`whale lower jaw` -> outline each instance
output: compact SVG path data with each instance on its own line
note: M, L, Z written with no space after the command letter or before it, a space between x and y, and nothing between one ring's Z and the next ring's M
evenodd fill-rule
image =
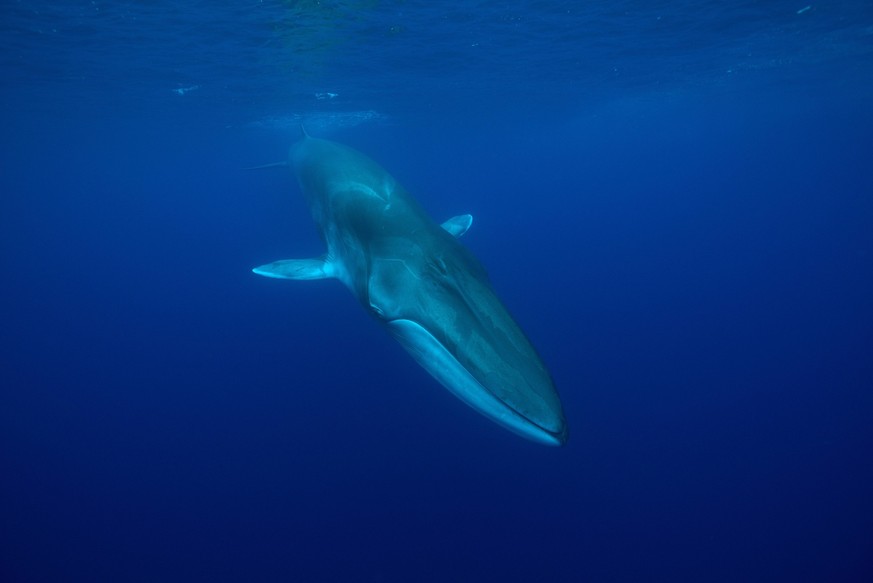
M416 322L406 319L396 319L385 323L391 333L419 364L447 389L469 406L505 428L534 442L554 446L563 446L567 439L566 424L559 433L548 430L520 413L498 398L475 378L457 359L453 354L428 331Z

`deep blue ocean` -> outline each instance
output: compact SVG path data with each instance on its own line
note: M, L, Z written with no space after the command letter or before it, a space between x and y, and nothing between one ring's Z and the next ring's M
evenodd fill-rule
M868 1L527 1L38 1L6 0L0 14L0 582L414 582L873 581L873 5ZM476 218L462 242L483 262L498 293L547 363L561 396L571 433L565 448L550 448L523 440L468 408L421 369L336 280L296 282L259 278L250 269L276 259L314 257L325 251L295 179L287 169L244 170L285 159L302 123L310 134L357 147L389 170L437 222L465 212Z

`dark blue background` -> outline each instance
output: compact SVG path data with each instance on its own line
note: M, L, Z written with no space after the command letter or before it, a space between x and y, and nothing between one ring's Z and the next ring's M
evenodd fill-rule
M466 21L416 3L353 8L385 36L341 31L385 59L350 79L356 60L295 51L295 62L315 64L290 94L249 61L227 62L215 31L190 27L184 44L211 65L162 74L163 45L178 19L125 43L109 33L125 19L99 20L77 3L53 4L64 41L47 42L28 9L9 12L0 147L0 576L3 581L867 581L873 573L873 349L873 129L870 15L859 2L825 5L797 16L800 6L740 7L688 26L651 33L634 2L566 26L595 34L548 54L560 32L535 26L561 3L479 3ZM527 443L467 409L418 368L335 281L285 282L256 277L250 267L280 258L316 256L323 250L293 179L286 171L242 171L284 157L301 118L317 133L362 149L389 169L439 221L469 211L477 220L463 240L486 265L498 291L548 362L564 402L572 438L563 450ZM488 58L459 69L454 55L433 49L471 24L518 22L526 35L499 42L499 25L489 31ZM239 35L269 36L280 6L270 4L238 25ZM204 5L181 14L192 22L225 22L231 15ZM768 54L728 73L704 65L755 52ZM152 77L123 72L122 57L143 67L155 60ZM812 37L832 51L814 58L798 49ZM306 93L310 84L342 92L326 102ZM589 73L595 66L586 51L602 51L603 78ZM792 28L796 16L816 17L810 30ZM604 85L610 67L633 73ZM422 60L404 69L403 46ZM568 76L573 49L578 52L579 75ZM668 85L646 75L662 69ZM380 114L358 125L362 110ZM200 85L182 97L171 89Z

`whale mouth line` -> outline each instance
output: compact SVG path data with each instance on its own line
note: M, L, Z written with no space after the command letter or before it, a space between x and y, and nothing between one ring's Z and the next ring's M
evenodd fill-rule
M559 445L566 443L567 437L567 433L566 424L563 424L561 431L556 431L546 428L541 424L533 420L493 394L490 390L483 386L492 396L500 402L515 415L521 419L550 437Z
M517 420L528 424L530 428L537 430L552 440L551 444L561 446L566 443L568 434L566 423L562 423L560 431L555 431L532 419L528 415L524 414L498 395L479 380L464 366L458 363L475 381L483 391L489 395L495 402L500 404L507 412ZM513 431L520 433L517 428L512 428Z
M503 408L509 417L513 419L513 423L492 416L492 420L516 433L531 438L536 437L535 441L554 446L562 446L566 443L568 435L566 423L562 423L560 431L555 431L544 426L518 410L509 403L498 396L467 371L475 380L483 391L495 402Z
M561 415L555 411L553 417L544 412L545 419L538 422L517 408L513 403L498 395L460 361L458 357L441 342L426 328L416 321L408 318L398 318L386 321L389 330L414 359L450 392L470 406L506 429L539 443L556 446L563 445L567 439L566 423ZM557 429L549 429L543 421L549 423Z

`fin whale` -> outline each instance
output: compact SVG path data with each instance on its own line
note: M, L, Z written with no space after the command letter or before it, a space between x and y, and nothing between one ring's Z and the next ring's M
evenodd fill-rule
M335 142L304 135L290 150L288 161L267 166L289 166L294 172L328 251L318 258L280 260L254 268L252 272L266 277L295 280L338 278L421 366L454 395L485 416L513 432L538 443L559 446L567 441L568 431L561 403L550 375L535 349L496 295L481 264L458 240L472 225L471 215L460 215L436 225L388 172L364 154Z

